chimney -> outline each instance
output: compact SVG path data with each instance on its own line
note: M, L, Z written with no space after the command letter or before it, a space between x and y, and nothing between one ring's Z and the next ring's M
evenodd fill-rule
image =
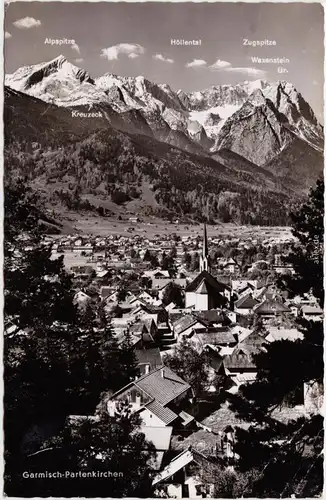
M164 368L162 368L161 371L161 377L164 378Z

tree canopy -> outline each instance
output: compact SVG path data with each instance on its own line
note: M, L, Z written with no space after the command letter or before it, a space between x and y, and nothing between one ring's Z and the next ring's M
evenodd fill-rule
M204 354L200 354L186 339L182 339L176 346L173 353L165 356L164 361L165 365L169 367L183 379L190 384L196 395L198 395L202 392L207 389L209 381L209 364Z
M259 478L246 492L250 496L289 496L293 493L297 496L312 496L321 494L323 483L322 463L323 435L323 420L318 410L318 398L322 391L324 366L323 361L323 325L321 321L311 322L299 319L297 325L304 337L296 341L284 340L265 344L265 350L254 356L257 367L257 380L253 383L242 386L240 393L233 403L233 408L239 416L252 424L249 430L237 430L238 442L236 448L240 456L240 469L244 470L257 469ZM288 259L297 273L292 277L284 277L284 284L292 295L301 294L311 291L321 302L323 295L323 286L322 282L323 268L322 246L323 238L323 182L318 182L316 188L310 192L309 199L293 217L293 233L298 239L301 245L296 245ZM302 403L307 394L307 390L314 391L316 402L315 412L307 410L306 415L296 420L281 421L276 411Z
M5 259L4 266L5 288L4 384L5 390L4 398L5 464L5 493L11 496L62 496L69 482L63 483L60 491L58 481L22 481L22 471L31 469L36 472L44 469L44 461L31 461L28 456L38 451L43 443L37 434L44 435L50 427L54 436L61 430L68 415L93 415L102 393L106 391L115 391L130 381L138 370L129 337L119 346L110 321L101 307L87 305L85 310L77 310L73 302L75 292L69 274L65 271L62 259L51 260L51 247L43 243L42 230L39 225L40 210L37 197L21 183L7 186L5 206ZM68 494L74 496L90 494L91 485L95 488L94 492L120 496L141 496L140 483L145 484L148 467L143 468L147 458L140 449L144 441L137 432L137 423L132 418L128 423L125 417L112 421L104 416L100 421L82 425L76 446L75 433L64 433L64 447L75 450L74 461L78 452L82 458L101 453L108 444L112 445L111 455L105 458L113 465L118 463L118 453L130 437L128 452L121 455L120 465L125 471L124 483L113 483L109 479L98 481L102 488L96 489L94 481L84 482L85 489L82 493L76 481ZM72 463L66 461L70 454L56 452L50 456L59 471ZM151 496L146 486L143 496ZM104 463L96 462L96 467L104 467ZM58 443L63 436L59 432Z

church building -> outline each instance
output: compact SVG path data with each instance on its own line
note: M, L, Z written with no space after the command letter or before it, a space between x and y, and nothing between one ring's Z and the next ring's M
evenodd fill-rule
M213 309L224 307L230 299L230 288L226 285L216 280L210 272L210 266L208 248L208 242L206 224L204 224L204 229L202 255L200 257L200 272L197 276L187 287L185 291L186 299L185 307L203 311Z

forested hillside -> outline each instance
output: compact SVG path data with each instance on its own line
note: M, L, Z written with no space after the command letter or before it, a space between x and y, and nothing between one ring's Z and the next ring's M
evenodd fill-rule
M66 208L78 210L82 206L75 200L86 199L89 194L94 198L109 199L118 204L122 204L134 199L143 200L144 212L166 217L187 216L199 221L216 221L271 225L286 224L293 197L292 187L260 167L231 152L225 151L215 156L200 156L189 153L148 136L128 133L104 123L101 119L74 119L68 110L50 106L34 98L9 90L6 95L5 106L5 166L6 176L25 176L42 190L46 200L54 209L57 204ZM151 197L156 203L149 203L144 193L144 186L151 191ZM28 107L33 110L32 116L25 113ZM84 207L90 207L87 201Z

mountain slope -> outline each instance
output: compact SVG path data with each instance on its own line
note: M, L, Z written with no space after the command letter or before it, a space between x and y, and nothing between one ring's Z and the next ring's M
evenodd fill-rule
M322 171L323 131L309 105L290 83L284 82L270 84L262 80L229 86L216 86L201 92L188 93L174 92L168 85L152 83L143 77L124 77L108 74L94 80L86 71L71 64L61 56L49 62L22 68L5 78L10 88L5 89L5 148L6 175L25 174L41 188L48 202L81 209L80 200L90 197L100 204L108 199L120 205L131 200L138 200L142 211L154 210L160 215L183 214L199 220L218 220L262 224L283 224L292 201L305 192ZM150 207L145 205L148 198L153 201Z
M282 152L264 165L264 170L273 173L274 178L279 178L280 183L291 184L294 190L299 192L303 189L307 191L323 173L324 162L323 155L313 147L311 147L298 138L295 138L289 145L284 148Z
M263 164L279 154L296 136L319 151L323 151L323 131L311 108L298 91L289 83L283 81L271 84L261 80L233 85L214 86L206 90L187 93L182 91L174 92L167 84L158 84L151 82L142 76L134 77L126 77L110 74L94 79L84 70L69 63L62 55L54 60L36 65L20 68L15 73L6 76L6 84L15 89L59 106L72 108L90 106L102 111L111 125L133 133L138 131L191 152L205 155L211 149L215 151L227 148L256 163ZM265 138L265 144L261 145L258 137ZM118 115L124 117L119 125ZM246 114L247 124L243 123Z
M283 148L293 140L293 135L287 126L287 122L281 114L276 109L272 102L265 98L260 90L256 90L240 109L229 118L223 126L220 133L214 148L216 150L226 148L237 153L260 166L264 164L282 151Z
M226 153L222 162L212 158L191 154L146 135L130 134L112 127L107 121L95 120L91 127L92 119L75 120L67 109L48 105L32 97L7 89L5 101L5 128L7 133L5 147L5 176L24 174L43 192L48 202L54 206L62 205L68 208L81 209L80 197L96 199L99 205L108 199L120 204L132 199L143 200L144 214L152 211L151 207L146 206L146 190L151 192L156 204L156 215L186 215L198 220L230 220L263 224L285 223L287 206L290 202L290 190L284 185L280 188L273 175L253 165L247 168L237 169L240 158L230 160ZM85 122L90 127L86 131ZM26 110L33 112L27 115Z

